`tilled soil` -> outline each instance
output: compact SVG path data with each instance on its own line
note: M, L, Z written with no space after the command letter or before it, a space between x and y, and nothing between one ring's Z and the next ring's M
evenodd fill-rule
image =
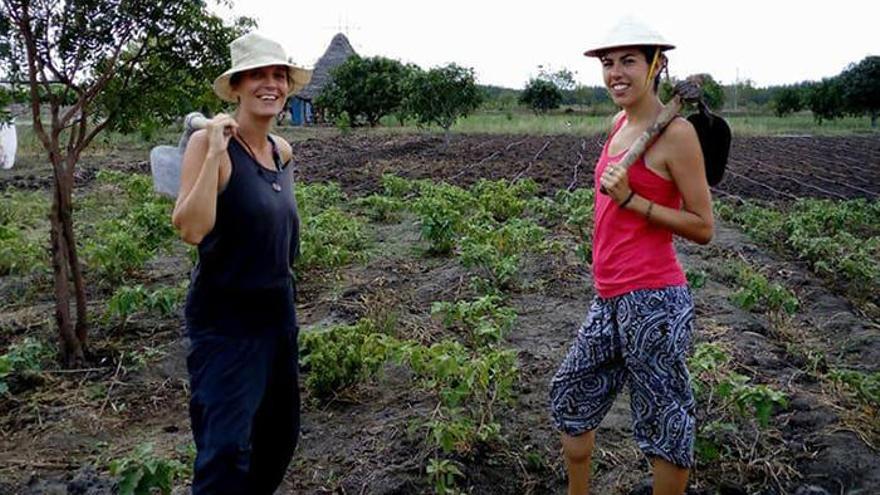
M722 224L709 247L680 242L677 248L684 268L708 272L707 286L695 290L698 319L697 342L716 342L732 353L737 371L787 393L790 404L776 414L762 444L770 448L741 466L700 466L693 472L691 493L793 493L811 484L833 493L862 494L880 493L880 454L866 442L828 386L804 370L808 365L790 349L793 342L825 356L825 365L873 372L880 369L880 324L861 315L851 304L809 273L806 266L760 249L738 231ZM186 349L178 318L130 322L125 329L97 329L92 338L105 357L91 373L54 375L34 393L3 405L0 433L0 494L113 493L113 484L104 471L83 466L100 455L113 457L148 439L167 455L188 441ZM548 421L547 385L571 342L593 296L589 269L575 257L572 238L556 234L570 249L558 256L528 256L520 275L520 287L509 296L519 319L503 343L517 352L521 372L513 403L499 409L503 440L462 457L465 492L477 494L564 493L565 481L558 436ZM407 369L388 365L380 377L352 388L326 404L305 400L302 435L297 453L280 493L399 494L430 493L424 466L429 455L422 438L409 427L430 413L436 402L417 388ZM435 135L362 136L352 135L328 140L308 140L295 145L300 182L338 181L351 196L379 191L383 172L468 185L481 178L533 177L546 195L563 188L591 186L593 164L601 148L602 137L455 136L448 147ZM455 259L420 256L418 228L409 216L397 224L371 226L375 247L367 262L332 272L309 272L301 282L297 306L303 331L356 320L384 309L395 312L402 337L431 341L445 330L429 313L432 302L471 298L467 271ZM736 138L727 176L717 193L774 200L796 196L876 198L880 192L880 137ZM595 461L594 494L641 493L651 470L631 438L628 397L622 394L599 429ZM794 318L780 322L760 313L743 311L729 301L736 287L717 273L720 262L730 256L744 257L796 292L803 306ZM152 340L165 356L143 371L126 372L117 353L141 345L144 339ZM34 306L0 315L4 325L24 334L34 317L51 310L50 293ZM167 278L169 267L184 261L173 258L155 278ZM144 172L144 162L127 162L122 168ZM47 340L51 338L51 326L37 326ZM96 383L111 390L93 394ZM36 181L30 187L43 188L49 183ZM85 172L82 187L91 181Z

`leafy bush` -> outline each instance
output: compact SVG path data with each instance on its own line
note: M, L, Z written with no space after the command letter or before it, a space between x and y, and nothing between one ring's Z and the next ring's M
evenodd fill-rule
M404 204L401 199L374 194L369 196L358 198L354 204L363 209L366 215L370 220L374 221L387 223L399 220L399 212L404 209Z
M880 407L880 372L866 373L857 370L835 369L830 371L829 376L834 382L840 383L845 385L858 395L862 401L875 407Z
M298 267L309 268L317 267L330 268L344 265L358 258L366 247L368 242L363 223L347 214L337 207L333 206L328 208L316 215L302 215L300 229L301 243L301 256L297 262Z
M10 376L14 374L27 375L38 373L43 370L43 363L51 357L51 350L41 342L30 337L27 337L20 342L11 345L5 354L0 355L0 394L4 394L9 391L9 387L5 380Z
M455 303L445 302L435 302L432 306L432 314L442 314L444 325L448 327L460 327L468 332L473 342L478 346L500 341L504 333L511 330L517 316L512 308L500 306L501 298L495 295L484 295L471 302L459 301Z
M41 247L38 243L28 239L23 230L6 225L0 225L0 276L15 274L25 274L45 271L48 266L48 255L45 248Z
M295 188L295 192L298 209L301 216L316 215L329 208L338 206L348 198L337 183L333 182L326 183L297 184Z
M531 251L540 251L546 248L544 240L545 230L530 220L516 218L499 225L493 221L479 222L472 224L461 241L460 254L463 265L469 268L476 268L488 275L496 288L508 287L519 270L520 254Z
M373 375L391 356L398 344L396 340L378 332L374 323L369 320L362 320L354 325L335 326L326 329L299 333L300 364L306 372L305 385L314 396L320 399L329 397L340 391Z
M182 463L174 459L166 459L156 456L153 452L153 446L150 442L140 445L129 455L121 459L110 461L109 470L112 475L119 477L118 494L123 495L144 495L152 493L156 490L163 495L170 495L175 480L181 478L188 472L188 468Z
M114 317L126 320L133 314L143 311L159 314L164 317L172 315L181 305L185 299L186 289L185 285L174 287L160 287L150 292L141 285L134 286L123 286L116 290L108 302L106 317Z
M495 220L501 222L521 216L527 204L527 200L536 194L539 186L531 179L519 180L512 184L505 179L494 181L482 179L472 186L471 191L481 208L490 213Z
M472 212L475 203L473 198L466 190L445 183L435 184L428 181L419 182L420 196L413 204L413 209L419 217L422 238L430 243L429 251L438 254L447 254L452 251L464 227L464 221L468 214Z
M416 190L418 186L415 182L395 175L386 173L382 175L381 182L385 195L395 198L404 198L408 196Z

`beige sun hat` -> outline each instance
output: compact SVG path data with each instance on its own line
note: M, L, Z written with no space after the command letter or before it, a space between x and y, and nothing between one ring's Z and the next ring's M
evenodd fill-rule
M235 102L230 83L230 79L233 74L256 68L279 65L288 67L290 83L288 95L295 93L307 85L311 78L312 71L292 65L288 60L284 49L279 43L256 32L251 32L236 39L229 44L233 66L214 80L213 85L214 92L223 100L229 102Z
M584 52L584 56L597 57L602 53L610 49L615 48L634 46L656 46L664 51L676 48L662 37L657 31L633 17L629 16L622 19L605 37L602 42Z

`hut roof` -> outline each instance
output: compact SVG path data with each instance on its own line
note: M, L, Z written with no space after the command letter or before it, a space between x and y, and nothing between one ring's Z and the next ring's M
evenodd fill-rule
M312 100L318 96L323 88L331 80L330 71L343 63L351 56L356 54L345 34L339 33L334 36L329 45L324 53L314 66L312 77L308 85L295 95L303 100Z

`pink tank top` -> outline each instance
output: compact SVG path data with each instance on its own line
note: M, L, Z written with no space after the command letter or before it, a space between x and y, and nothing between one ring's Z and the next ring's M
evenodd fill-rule
M650 225L641 213L620 208L609 196L598 192L600 187L599 179L607 166L621 161L626 150L616 155L608 155L608 147L613 137L625 123L626 118L622 116L616 124L605 145L595 168L594 181L596 191L594 209L593 248L593 274L595 286L600 297L609 298L642 289L654 289L686 284L686 277L676 257L672 237L672 232L664 228ZM673 181L665 179L647 168L643 154L628 170L629 183L632 190L657 204L676 209L681 208L682 202L681 196Z

